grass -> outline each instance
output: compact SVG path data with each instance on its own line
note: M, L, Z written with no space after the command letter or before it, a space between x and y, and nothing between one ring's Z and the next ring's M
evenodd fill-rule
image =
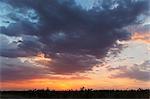
M48 90L50 89L44 90L38 90L34 89L36 90L20 91L2 91L0 92L1 96L0 94L0 99L7 99L5 98L14 99L23 99L30 98L34 99L53 98L134 98L149 99L150 97L150 90L148 89L129 90L98 90L86 89L82 88L79 90L70 90L62 91Z

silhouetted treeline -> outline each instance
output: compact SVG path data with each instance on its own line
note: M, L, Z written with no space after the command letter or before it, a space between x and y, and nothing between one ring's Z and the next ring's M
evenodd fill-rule
M84 87L79 90L72 90L62 91L48 90L50 89L44 90L38 90L34 89L36 90L20 91L2 91L0 92L1 94L1 99L6 98L15 98L19 99L24 98L36 98L34 99L41 98L144 98L149 99L150 97L150 89L146 89L130 90L101 90L85 89Z

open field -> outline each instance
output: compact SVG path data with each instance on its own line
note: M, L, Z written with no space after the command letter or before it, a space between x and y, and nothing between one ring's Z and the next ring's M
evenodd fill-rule
M2 91L0 92L1 94L1 99L7 99L5 98L13 99L11 98L15 99L19 99L30 98L34 99L35 97L35 99L42 98L140 98L149 99L150 97L150 91L149 89L141 90L143 89L133 90L95 90L89 89L85 89L83 90L75 90L77 91L73 90L63 91L45 90L36 90L20 91Z

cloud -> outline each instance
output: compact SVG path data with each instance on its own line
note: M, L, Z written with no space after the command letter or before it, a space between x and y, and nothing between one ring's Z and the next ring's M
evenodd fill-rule
M0 57L1 63L0 61L1 66L0 67L0 71L1 77L0 77L2 82L5 81L5 82L8 81L22 80L33 79L41 77L39 78L41 78L45 76L44 74L45 71L40 68L36 67L32 64L27 61L23 62L18 59L14 58L8 58Z
M66 75L65 77L60 75L53 75L51 71L50 73L47 69L48 68L42 68L44 67L37 66L29 61L28 60L24 61L21 61L18 57L17 59L15 58L10 58L0 57L1 62L0 63L1 64L0 67L0 76L1 74L0 78L1 82L5 82L18 81L18 80L21 81L28 80L41 79L58 80L69 80L73 79L75 80L86 79L90 79L89 77L78 75L68 75L68 76Z
M131 37L132 40L139 41L143 42L147 44L150 44L150 24L145 24L147 25L139 26L135 29L134 29L133 33L134 32ZM134 27L133 26L133 28L134 28Z
M40 46L40 42L39 44L37 41L35 41L33 37L29 38L27 35L27 37L25 36L24 36L19 39L18 37L18 39L15 37L11 37L4 35L0 34L1 45L0 46L0 55L4 57L9 57L14 58L19 57L23 57L36 55L37 51L38 53L37 49L38 50ZM22 39L23 39L23 41L19 40ZM28 39L26 38L28 37Z
M148 0L139 0L141 1L133 0L124 0L126 1L118 0L114 1L118 6L112 8L114 2L104 1L102 2L99 8L95 7L87 11L76 5L74 1L61 0L45 0L43 1L39 0L33 1L35 0L1 0L1 5L8 4L4 6L4 10L5 9L10 11L3 16L8 18L7 22L10 25L4 26L0 26L0 33L1 33L10 37L20 37L23 39L16 41L17 47L13 49L9 48L6 50L1 49L1 56L6 57L11 57L15 58L19 57L36 56L40 51L44 54L46 58L51 58L52 62L44 65L49 67L50 72L65 74L79 72L84 72L91 69L98 63L97 59L100 59L104 57L109 49L115 44L117 40L128 39L130 38L130 33L125 30L124 27L134 24L137 24L137 20L140 15L145 14L148 9ZM6 23L6 20L1 22Z
M144 33L150 33L150 24L146 24L142 26L140 26L138 27L135 32Z
M149 65L150 67L150 61L145 61L145 62L139 65L136 64L129 68L126 67L128 66L122 66L115 68L109 68L109 70L119 70L119 73L113 74L112 74L110 78L128 78L144 81L150 81L150 70Z
M96 60L96 57L92 56L90 56L86 55L88 56L79 55L67 54L65 53L61 54L59 53L56 57L52 59L52 60L48 65L48 66L50 70L51 71L58 74L69 74L77 72L83 72L87 71L92 70L92 67L97 65L99 62L100 61Z
M150 33L134 33L131 38L132 40L139 41L143 42L147 44L150 44Z

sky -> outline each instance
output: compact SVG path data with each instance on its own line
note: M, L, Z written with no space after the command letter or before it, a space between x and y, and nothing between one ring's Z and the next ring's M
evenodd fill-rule
M0 90L15 90L40 89L46 89L46 88L58 90L79 89L82 87L97 89L133 89L144 88L142 89L150 88L150 16L150 4L149 0L35 0L0 0Z

